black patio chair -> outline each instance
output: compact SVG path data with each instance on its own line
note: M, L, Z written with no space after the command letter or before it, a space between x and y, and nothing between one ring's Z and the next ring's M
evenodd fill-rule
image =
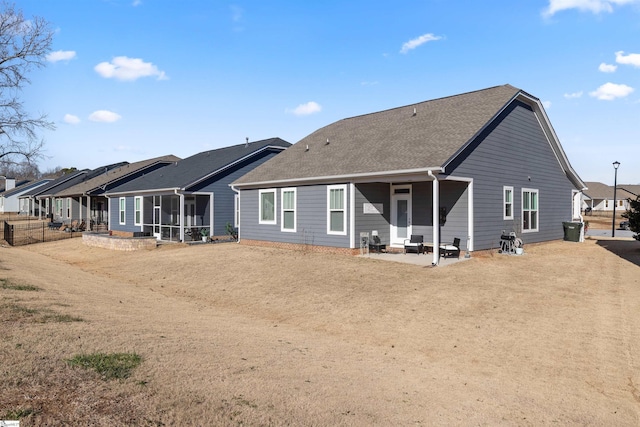
M418 255L424 251L423 240L423 235L411 235L411 239L405 239L404 244L404 253L411 252L416 252Z
M460 238L454 238L453 243L449 244L450 243L440 244L440 252L443 257L453 256L460 257Z

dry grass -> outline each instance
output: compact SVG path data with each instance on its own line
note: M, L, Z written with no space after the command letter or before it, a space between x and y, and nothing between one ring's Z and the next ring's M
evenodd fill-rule
M193 246L169 245L150 252L123 253L84 247L79 239L17 248L0 248L0 277L40 288L37 292L0 288L3 302L34 310L49 310L84 320L80 322L38 322L0 306L0 382L0 414L23 414L21 425L368 425L637 425L640 421L640 282L640 243L633 241L558 242L528 246L525 257L477 254L470 261L441 268L427 268L362 258L293 252L231 244ZM76 354L136 353L144 360L127 379L105 381L95 372L72 368L65 362Z

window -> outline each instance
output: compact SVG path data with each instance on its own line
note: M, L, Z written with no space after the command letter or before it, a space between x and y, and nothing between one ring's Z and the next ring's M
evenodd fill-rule
M346 235L346 185L327 186L327 234L335 234Z
M67 198L66 201L67 205L66 203L67 209L67 213L66 217L70 219L71 217L71 212L72 202L71 198Z
M624 206L624 200L619 200L619 206L622 207Z
M275 215L276 199L276 189L271 189L267 190L259 190L259 224L275 224L277 223Z
M522 232L534 232L538 231L538 206L539 202L538 197L538 190L528 189L522 189Z
M134 202L134 223L137 227L138 226L142 224L142 197L135 197Z
M119 222L120 224L124 224L126 223L126 219L125 212L126 214L125 208L126 204L126 200L124 197L120 197L122 198L119 198Z
M507 187L506 185L503 189L503 199L504 209L503 214L504 216L504 220L514 220L513 205L513 187Z
M58 217L62 217L63 205L63 200L61 199L55 199L56 205L56 214Z
M285 231L296 232L296 188L286 188L281 190L282 205L281 216L281 230Z

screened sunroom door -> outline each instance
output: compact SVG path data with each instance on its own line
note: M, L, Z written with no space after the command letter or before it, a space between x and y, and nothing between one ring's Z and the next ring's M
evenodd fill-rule
M411 185L406 186L392 186L391 227L391 246L404 246L404 240L410 238L411 232Z

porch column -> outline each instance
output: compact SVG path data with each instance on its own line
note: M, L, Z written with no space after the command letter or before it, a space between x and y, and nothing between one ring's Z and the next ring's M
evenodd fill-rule
M439 182L436 176L429 170L428 175L433 178L432 185L432 210L433 208L432 217L433 217L432 224L432 229L433 233L432 239L434 245L432 265L438 265L439 261L440 253L439 244L440 246L439 213Z
M209 229L209 235L211 238L214 234L215 224L214 222L215 220L215 216L214 207L215 209L214 202L214 193L211 193L209 197L210 197L210 211L209 216L210 214L209 222L210 220ZM235 211L234 214L235 216Z
M180 218L179 225L180 223L180 241L183 242L185 241L184 222L185 208L184 204L185 202L185 198L183 193L179 194Z
M86 213L86 221L85 219L86 226L88 230L91 230L90 225L91 210L90 207L90 197L88 194L86 197L86 204L87 208Z

